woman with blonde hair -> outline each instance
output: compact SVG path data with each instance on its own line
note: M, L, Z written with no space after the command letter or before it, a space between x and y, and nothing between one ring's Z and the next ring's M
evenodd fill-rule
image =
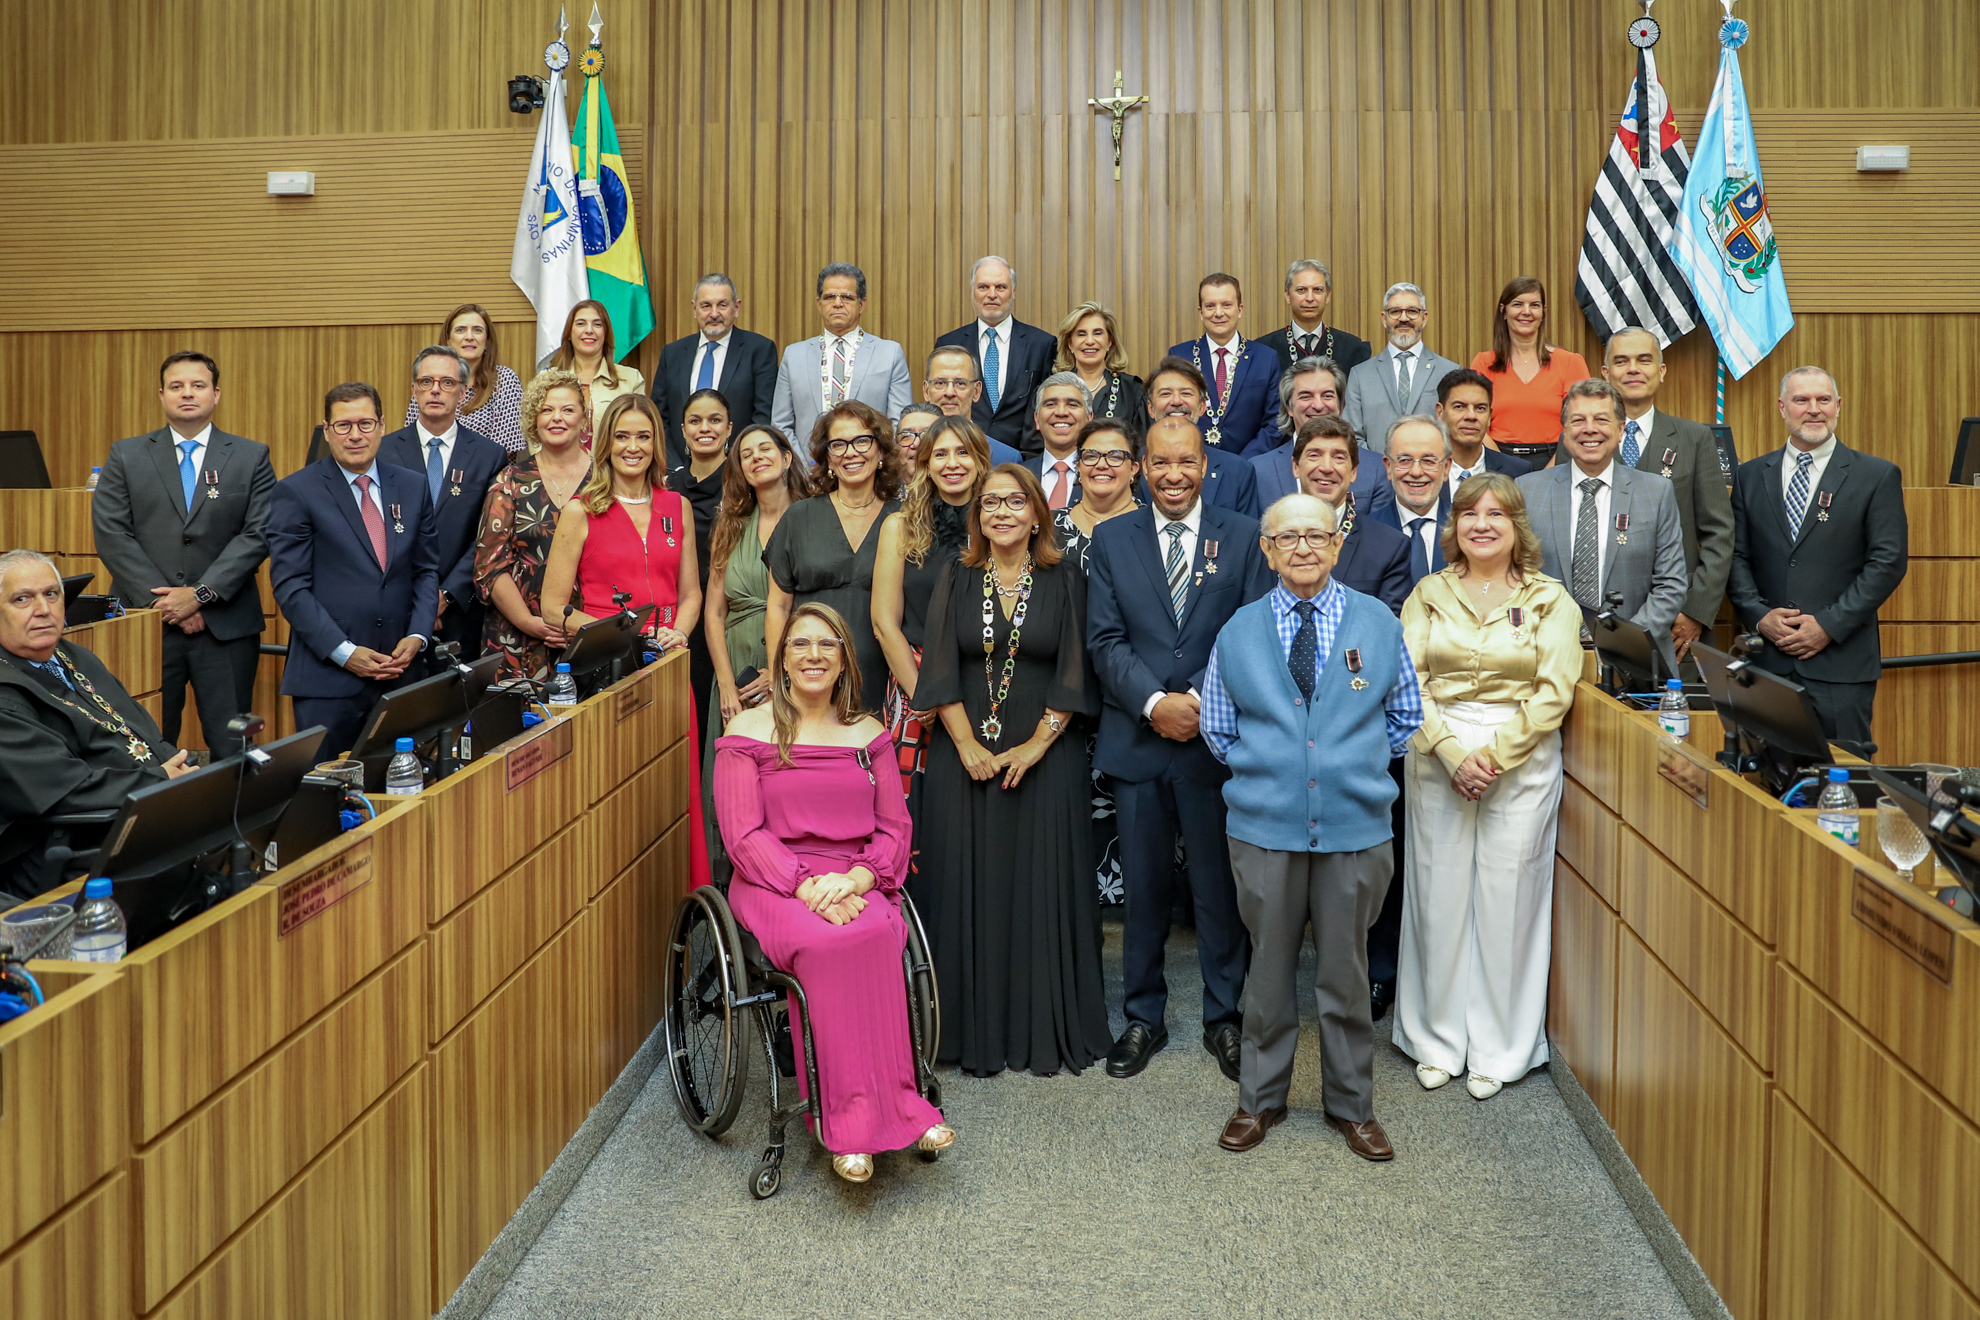
M616 362L615 336L605 305L592 298L576 303L567 317L560 345L551 358L550 366L572 371L586 390L590 418L596 425L612 402L624 394L646 393L646 380L636 367Z
M484 646L504 656L499 677L547 681L550 650L562 648L569 641L561 625L548 623L540 616L543 579L561 512L591 476L591 459L583 444L583 391L574 374L554 369L537 374L521 396L521 432L528 452L498 474L485 499L476 554L475 581L483 600L494 607L485 613Z
M1115 316L1100 304L1091 300L1079 303L1063 318L1057 331L1058 349L1053 371L1074 371L1089 394L1091 420L1111 419L1142 427L1145 387L1141 379L1127 371L1128 362Z
M1434 1090L1465 1071L1470 1095L1483 1101L1548 1059L1545 1029L1556 824L1562 788L1560 732L1582 669L1581 610L1563 584L1540 572L1541 551L1518 486L1502 473L1471 476L1457 490L1442 541L1447 567L1422 579L1402 609L1405 641L1423 692L1424 723L1411 740L1406 769L1406 870L1393 1041L1413 1059L1421 1086Z
M483 306L466 302L452 311L444 322L440 341L458 352L469 368L468 384L457 404L457 419L462 425L496 441L512 454L520 455L525 449L523 414L523 386L515 371L499 363L494 325ZM404 424L413 425L417 410L417 402L409 402ZM591 431L588 417L584 432L587 445Z

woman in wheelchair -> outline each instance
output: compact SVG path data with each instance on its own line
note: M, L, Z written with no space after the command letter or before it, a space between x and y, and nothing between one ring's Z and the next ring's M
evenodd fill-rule
M713 792L719 825L735 870L728 902L772 962L798 979L808 1000L818 1076L822 1144L834 1153L833 1170L850 1182L864 1182L873 1175L872 1153L914 1146L925 1152L943 1151L956 1140L939 1111L919 1093L901 965L908 934L897 906L911 851L911 831L891 739L877 720L859 711L861 683L849 629L837 612L815 602L794 609L777 646L770 647L770 703L741 711L717 743Z

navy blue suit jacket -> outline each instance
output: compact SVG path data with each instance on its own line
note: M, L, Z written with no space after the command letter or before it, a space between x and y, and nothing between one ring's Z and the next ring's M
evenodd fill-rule
M1437 516L1438 535L1430 545L1429 572L1436 572L1448 565L1441 546L1441 534L1450 521L1451 493L1447 483L1440 498ZM1394 529L1402 536L1399 509L1391 489L1387 499L1370 507L1369 514L1371 521L1379 521ZM1408 584L1412 590L1420 577L1412 575ZM1406 571L1408 551L1406 536L1404 548Z
M1221 450L1234 456L1248 456L1270 446L1263 443L1270 432L1278 410L1279 358L1257 341L1242 341L1242 350L1231 370L1229 406L1220 415ZM1204 337L1172 346L1170 355L1195 362L1207 382L1210 403L1215 403L1215 358ZM1199 423L1207 442L1212 425L1208 410Z
M389 654L407 635L431 636L438 603L439 575L438 535L424 474L382 462L376 468L383 491L387 568L380 570L349 484L335 461L326 457L276 484L268 528L272 590L292 632L281 688L282 694L316 699L358 696L370 683L329 660L333 651L345 641ZM395 521L391 511L396 504L403 515Z
M1250 461L1205 445L1207 463L1202 498L1206 505L1226 509L1253 519L1260 518L1266 505L1260 498L1257 476ZM1139 496L1143 504L1152 504L1152 496L1144 476Z
M1158 735L1142 714L1152 694L1199 689L1215 637L1238 608L1268 593L1275 579L1260 548L1257 520L1204 503L1188 596L1181 625L1175 620L1158 542L1154 509L1147 506L1100 523L1088 555L1088 649L1103 695L1095 764L1102 772L1130 782L1144 782L1164 773L1176 758L1187 758L1178 769L1193 778L1218 779L1223 771L1199 736L1183 744Z
M474 564L486 494L494 479L509 462L510 455L500 444L465 427L459 426L435 513L440 587L455 607L479 605ZM425 436L416 423L386 436L379 449L378 462L412 470L425 477ZM462 474L457 496L452 473L457 470Z
M1340 551L1331 576L1349 588L1378 599L1399 616L1403 605L1414 585L1409 572L1409 548L1407 539L1398 528L1385 521L1359 514L1353 529ZM1365 507L1357 498L1357 508Z
M1016 447L1028 456L1041 452L1044 444L1033 423L1033 398L1039 385L1050 375L1058 349L1057 338L1049 332L1010 317L1009 360L1003 364L1004 387L994 411L989 404L988 387L972 406L971 417L990 439ZM978 375L982 378L978 321L974 320L937 338L935 347L952 346L966 348L977 361Z
M1299 488L1292 464L1293 444L1289 441L1248 459L1256 474L1260 514L1283 496L1299 492ZM1379 454L1362 446L1357 456L1356 475L1350 489L1355 495L1358 509L1371 509L1380 492L1388 488L1385 469ZM1273 436L1279 435L1275 424Z

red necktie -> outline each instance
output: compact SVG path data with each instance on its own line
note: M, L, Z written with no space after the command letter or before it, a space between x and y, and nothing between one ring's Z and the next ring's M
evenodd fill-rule
M381 570L387 568L387 552L384 522L380 510L370 497L370 489L373 479L368 475L360 475L353 479L359 490L359 502L363 521L371 542L372 548Z
M1221 405L1224 401L1228 387L1228 374L1227 363L1228 349L1220 348L1216 350L1217 362L1215 370L1215 385L1218 401Z
M1053 467L1054 475L1054 484L1049 500L1050 507L1055 510L1064 509L1067 505L1069 490L1069 482L1067 464L1062 460L1055 460Z

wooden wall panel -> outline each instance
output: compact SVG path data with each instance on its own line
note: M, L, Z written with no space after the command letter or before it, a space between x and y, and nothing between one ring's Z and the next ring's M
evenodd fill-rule
M129 1086L130 1018L126 984L119 976L91 975L64 989L53 976L43 982L49 1001L39 1010L0 1027L0 1167L6 1170L7 1194L0 1198L0 1252L15 1244L125 1160L129 1147ZM94 971L88 965L66 964L80 971ZM0 1284L0 1299L8 1295L5 1284Z
M1972 664L1885 670L1878 687L1873 733L1879 749L1876 761L1886 764L1907 764L1924 761L1966 766L1980 764L1980 720L1948 716L1967 707L1979 671ZM1899 624L1879 628L1885 656L1930 654L1980 650L1980 623L1943 626ZM1980 598L1967 603L1969 615L1980 610Z
M129 1286L131 1245L128 1176L119 1172L83 1197L25 1241L0 1255L0 1315L19 1317L58 1317L62 1320L121 1320L132 1315Z
M1614 1123L1616 968L1619 918L1564 860L1557 860L1554 889L1554 957L1550 974L1547 1027L1549 1037L1604 1118Z

